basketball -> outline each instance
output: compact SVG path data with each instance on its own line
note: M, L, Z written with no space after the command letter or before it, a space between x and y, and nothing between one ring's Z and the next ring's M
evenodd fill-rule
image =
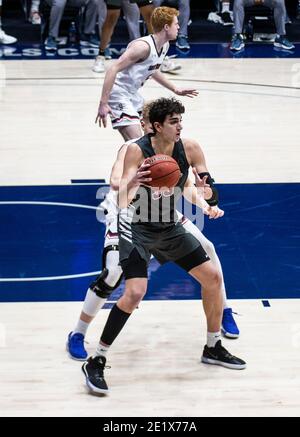
M153 179L148 184L149 186L154 187L160 188L165 187L170 188L176 186L181 176L181 172L177 162L171 157L167 155L162 154L158 154L148 158L145 160L145 164L151 164L148 168L152 173L148 176Z

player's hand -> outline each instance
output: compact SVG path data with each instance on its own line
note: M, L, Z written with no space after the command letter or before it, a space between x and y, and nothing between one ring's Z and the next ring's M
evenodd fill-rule
M111 113L112 113L112 111L110 107L107 103L104 103L100 102L98 109L98 113L95 120L95 123L99 122L99 127L101 127L101 121L105 129L107 126L107 115Z
M223 209L222 211L218 206L209 206L209 208L207 210L207 214L209 217L209 219L217 219L223 217L224 213Z
M192 168L192 169L195 179L195 185L197 188L201 188L203 189L208 188L210 187L207 181L208 176L207 175L205 176L201 179L195 167Z
M197 187L199 194L203 196L206 199L210 199L212 196L212 190L210 186L207 182L208 177L207 175L205 176L201 179L198 173L197 172L196 168L192 168L195 179L195 186Z
M195 89L189 88L176 88L174 91L175 94L181 96L193 97L198 96L199 92Z
M147 184L152 181L152 178L148 176L152 173L151 172L149 169L150 164L147 164L143 163L138 169L138 170L136 174L132 180L132 184L136 186L138 186L142 184Z

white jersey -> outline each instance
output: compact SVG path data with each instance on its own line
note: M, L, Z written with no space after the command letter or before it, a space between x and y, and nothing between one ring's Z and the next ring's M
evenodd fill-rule
M109 191L106 195L104 199L100 204L100 208L104 211L105 211L105 219L107 228L109 228L112 222L117 222L117 218L119 210L118 205L118 191L112 190L111 187ZM131 144L136 142L139 138L135 138L127 141L119 148L118 152L124 147L126 147Z
M145 41L149 45L150 49L149 56L145 60L138 62L117 74L114 86L113 87L112 92L116 91L115 90L115 86L125 89L128 93L135 93L144 85L145 81L151 77L153 73L159 69L166 55L169 48L169 43L167 42L164 44L159 54L158 53L153 35L149 35L138 39L134 41Z

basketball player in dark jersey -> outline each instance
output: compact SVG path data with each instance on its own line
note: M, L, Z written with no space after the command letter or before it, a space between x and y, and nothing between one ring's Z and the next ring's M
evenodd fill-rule
M122 329L131 314L145 295L147 288L147 267L152 253L161 263L172 261L185 270L202 285L202 300L207 322L207 341L201 358L203 363L220 365L232 369L243 369L247 366L244 361L230 354L221 344L221 323L223 308L221 284L221 275L213 264L197 239L183 228L182 224L177 220L176 203L188 181L189 168L192 167L197 178L197 169L202 161L201 148L195 140L181 140L183 106L178 100L162 98L155 101L150 108L149 117L154 133L146 135L128 146L125 158L123 174L119 190L119 246L120 260L126 282L124 294L112 308L105 326L95 355L89 358L82 368L89 388L96 393L106 393L108 388L103 375L106 359L106 354L109 348ZM167 191L156 191L146 185L151 179L147 164L143 163L146 158L156 154L165 154L173 157L177 162L181 171L181 176L174 190ZM193 203L202 208L203 212L211 218L219 218L225 213L216 206L210 206L204 199L201 189L197 195L192 196Z

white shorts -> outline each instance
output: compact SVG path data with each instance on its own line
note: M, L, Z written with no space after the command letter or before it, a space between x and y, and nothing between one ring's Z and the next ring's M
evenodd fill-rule
M115 218L107 223L105 235L104 247L110 246L113 245L117 245L119 244L118 227L118 216L115 216Z
M143 107L144 100L142 96L138 93L130 94L124 90L118 87L114 87L109 99L109 105L112 110L111 118L112 126L115 129L124 126L140 124L140 119Z

